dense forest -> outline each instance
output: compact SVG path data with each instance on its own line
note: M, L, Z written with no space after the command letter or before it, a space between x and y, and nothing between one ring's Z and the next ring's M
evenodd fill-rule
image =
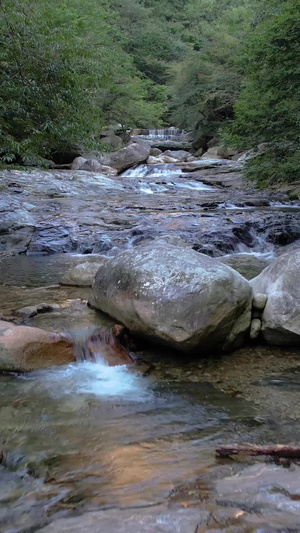
M261 182L296 180L299 176L300 158L299 139L300 17L299 0L54 0L2 0L0 4L1 43L0 51L0 160L4 163L16 163L31 158L50 157L52 150L67 141L95 147L99 145L99 133L105 124L120 123L125 130L135 127L146 128L173 125L193 132L196 138L217 136L223 143L242 150L258 147L256 157L249 160L247 166L248 175Z

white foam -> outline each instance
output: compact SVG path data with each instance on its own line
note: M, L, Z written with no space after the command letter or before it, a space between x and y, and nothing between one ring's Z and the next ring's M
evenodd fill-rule
M152 396L147 384L147 379L135 372L131 367L123 366L108 366L106 362L97 362L97 363L87 362L72 364L65 367L58 367L46 370L31 373L28 379L34 379L39 378L39 387L46 388L51 396L60 397L67 395L73 395L92 394L96 396L109 399L118 398L122 398L131 401L145 402Z
M182 174L181 168L176 166L173 164L164 164L150 165L144 164L132 169L129 169L123 173L121 177L131 177L138 178L145 177L149 178L165 176L166 177L174 176L178 176Z

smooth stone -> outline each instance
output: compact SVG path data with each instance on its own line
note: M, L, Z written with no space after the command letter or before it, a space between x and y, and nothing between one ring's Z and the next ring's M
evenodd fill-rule
M251 321L250 335L250 339L254 340L255 339L257 338L261 330L262 324L261 320L257 318L256 318Z
M266 294L259 293L255 293L253 297L253 308L257 309L258 310L262 310L265 308L268 298Z
M30 371L45 368L56 365L64 365L75 361L75 356L72 349L72 343L61 335L43 330L38 328L25 326L17 326L8 322L0 321L0 371Z
M61 286L62 285L77 286L81 287L86 286L92 286L94 278L99 268L107 259L107 258L98 259L100 260L96 262L87 262L77 265L71 269L64 273L60 281Z
M149 158L151 148L149 144L141 142L137 143L133 143L117 152L105 155L101 160L101 164L114 168L119 172L127 169L139 163L145 162Z

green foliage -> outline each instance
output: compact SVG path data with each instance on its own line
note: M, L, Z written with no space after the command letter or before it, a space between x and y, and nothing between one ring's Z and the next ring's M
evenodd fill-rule
M140 78L131 58L123 49L118 30L108 22L108 13L97 0L53 0L49 3L42 0L2 0L0 4L0 63L1 67L0 82L0 158L7 163L21 160L25 157L35 159L39 156L49 157L51 150L66 141L96 145L99 131L102 125L111 121L119 121L128 126L136 125L144 127L146 123L158 125L165 108L161 101L148 102L148 94L151 90L151 85Z
M299 2L295 0L283 1L268 0L264 2L260 12L260 19L253 30L247 49L247 76L245 85L235 109L235 120L228 130L234 143L241 148L248 148L263 143L267 143L257 157L249 161L247 165L247 172L249 177L258 181L270 182L283 181L293 181L300 178L300 19Z
M264 147L247 164L247 174L263 184L267 181L292 181L299 178L300 122L300 21L299 0L88 0L0 0L0 160L1 164L19 163L27 159L42 163L42 158L49 158L52 151L69 142L89 146L99 150L99 133L103 125L121 123L124 130L134 127L144 128L170 124L210 136L223 132L223 141L245 150L264 142Z
M192 128L200 133L212 136L216 134L221 124L233 117L233 107L239 95L243 77L243 70L239 62L241 46L252 17L253 9L253 3L234 0L204 0L200 3L191 1L187 3L184 11L186 18L191 23L185 25L184 37L193 44L193 48L190 52L188 58L176 67L174 87L172 93L173 120L183 128Z

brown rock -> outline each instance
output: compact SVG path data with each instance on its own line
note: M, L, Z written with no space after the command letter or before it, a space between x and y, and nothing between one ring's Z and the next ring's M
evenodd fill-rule
M121 325L116 325L112 328L107 328L103 327L94 333L90 338L88 342L88 349L91 355L97 360L97 356L106 361L109 366L114 366L132 364L133 360L128 353L118 341L122 339L126 332L126 328Z
M0 370L7 371L30 371L49 367L55 365L64 365L75 361L75 356L73 352L71 342L60 335L37 328L25 326L17 326L8 322L0 321Z

